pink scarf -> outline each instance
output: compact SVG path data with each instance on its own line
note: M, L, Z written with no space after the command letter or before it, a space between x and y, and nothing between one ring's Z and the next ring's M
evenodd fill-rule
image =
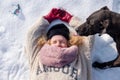
M59 67L63 67L65 65L70 63L76 59L78 51L78 47L77 46L73 46L66 48L62 48L54 46L48 45L50 44L45 44L41 49L39 52L39 57L41 58L39 58L41 63L47 66Z

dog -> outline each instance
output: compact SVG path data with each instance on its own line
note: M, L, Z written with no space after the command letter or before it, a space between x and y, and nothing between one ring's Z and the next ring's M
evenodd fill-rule
M76 30L80 36L84 36L93 35L97 33L100 35L104 34L105 33L106 33L112 37L116 44L116 46L118 54L117 58L114 59L114 60L106 62L101 63L99 62L95 62L91 65L93 65L93 67L102 68L100 69L115 67L120 67L120 14L109 10L110 9L106 6L105 6L100 9L94 12L87 18L85 22L78 27L77 26Z

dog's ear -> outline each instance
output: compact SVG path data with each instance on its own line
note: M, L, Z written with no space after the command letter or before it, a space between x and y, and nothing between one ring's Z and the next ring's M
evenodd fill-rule
M110 9L106 6L105 6L100 9L102 10L108 10Z

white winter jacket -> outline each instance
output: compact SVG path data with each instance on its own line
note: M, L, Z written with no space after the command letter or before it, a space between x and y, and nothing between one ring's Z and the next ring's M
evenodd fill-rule
M38 46L37 44L38 38L42 37L41 36L46 34L46 29L48 29L49 25L48 21L46 20L42 17L40 17L38 21L37 19L37 22L32 26L28 32L27 37L25 49L26 49L26 52L28 56L30 64L30 80L91 80L91 64L90 49L91 43L90 45L90 40L91 38L90 37L86 37L84 41L84 44L79 46L79 54L75 61L72 62L72 63L61 68L50 67L44 66L39 62L39 58L38 53L40 49L43 46ZM73 17L70 22L69 25L73 27L78 26L81 24L79 20L80 19L78 19L74 17ZM72 31L71 32L72 34Z

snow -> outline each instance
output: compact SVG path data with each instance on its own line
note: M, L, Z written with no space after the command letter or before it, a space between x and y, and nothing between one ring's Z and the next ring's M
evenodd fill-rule
M120 12L120 0L55 0L57 1L53 0L0 0L0 80L28 80L29 76L29 70L27 58L25 55L24 51L25 35L28 29L37 19L40 16L46 15L53 7L57 7L66 9L67 11L80 18L84 21L91 13L99 9L104 6L107 6L112 10L116 12ZM95 41L94 46L92 52L92 61L97 61L102 62L111 60L115 58L116 58L117 54L115 45L116 45L110 36L106 34L100 37L96 34L95 37ZM120 76L120 69L119 67L117 68L112 68L106 69L100 70L102 69L96 69L94 67L92 71L93 75L93 80L107 80L105 79L112 80L119 80ZM18 12L14 13L14 11L18 8L18 4L20 5L20 9Z

